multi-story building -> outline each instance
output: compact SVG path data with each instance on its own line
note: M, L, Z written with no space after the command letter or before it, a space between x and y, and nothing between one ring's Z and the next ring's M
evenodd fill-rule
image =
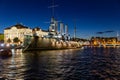
M13 39L17 37L20 41L21 42L23 42L24 38L24 35L32 35L32 29L29 28L20 24L15 24L17 25L14 25L5 29L4 32L4 41L6 44L9 40L12 44L13 43Z
M41 29L38 27L37 27L32 30L34 35L41 37L43 37L49 34L49 32Z
M49 32L41 29L37 27L33 29L29 29L31 28L25 26L21 24L18 24L14 25L5 29L4 32L4 42L7 43L14 43L13 39L16 38L17 38L21 41L19 42L23 42L25 37L25 35L31 35L29 36L35 35L39 37L43 37L47 35L48 35Z
M117 44L118 40L117 41L117 37L92 37L91 40L91 44L95 46L104 45L112 45Z

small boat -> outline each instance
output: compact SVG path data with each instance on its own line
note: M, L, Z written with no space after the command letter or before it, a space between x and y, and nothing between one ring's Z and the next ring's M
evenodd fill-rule
M3 57L8 57L12 56L12 51L9 49L0 49L0 56Z

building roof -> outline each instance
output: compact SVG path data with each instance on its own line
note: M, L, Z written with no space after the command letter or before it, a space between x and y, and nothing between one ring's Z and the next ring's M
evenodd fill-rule
M12 27L16 27L18 29L29 28L21 24L17 24L10 27L4 29L6 30L7 29L11 29Z
M50 32L47 30L42 30L41 28L37 27L36 27L31 30L36 31L34 30L39 31L40 31L40 30L44 32Z
M38 27L36 27L31 30L36 30L37 31L42 30Z
M49 32L50 31L44 30L41 31L45 32Z

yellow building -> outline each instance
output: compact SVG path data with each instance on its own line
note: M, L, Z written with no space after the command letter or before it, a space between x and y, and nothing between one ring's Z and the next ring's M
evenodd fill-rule
M17 25L14 25L5 29L4 32L4 42L7 43L8 41L8 40L12 43L13 43L13 39L17 37L20 41L21 42L23 42L24 38L24 35L32 35L32 29L29 28L20 24L15 24Z
M20 41L21 42L25 41L24 40L25 35L30 35L31 36L35 35L39 37L42 37L48 35L49 32L44 30L42 30L39 28L30 29L29 27L24 26L20 24L16 24L16 25L9 27L4 30L4 43L14 43L13 39L17 37Z
M33 29L33 34L34 34L39 37L43 37L47 35L48 35L49 32L41 29L37 27Z
M117 41L117 37L95 37L91 38L91 44L95 46L104 45L113 45L117 44L118 40Z

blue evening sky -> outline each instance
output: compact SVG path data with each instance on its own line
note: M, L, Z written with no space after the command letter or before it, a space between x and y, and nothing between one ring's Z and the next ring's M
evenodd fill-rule
M120 32L120 0L54 0L58 7L55 8L55 13L54 17L59 21L61 21L68 25L69 29L69 33L73 36L73 31L75 22L76 22L76 26L77 30L76 29L77 35L77 37L84 38L89 38L92 36L116 36L116 32ZM42 29L47 30L50 24L45 22L49 22L52 15L52 9L51 9L47 7L52 5L52 0L0 0L0 33L3 33L3 30L7 27L14 25L17 23L22 23L22 24L30 27L33 28L37 26L38 26ZM115 32L110 33L106 33L101 35L96 34L96 32L107 31L109 30L111 30L115 31Z

